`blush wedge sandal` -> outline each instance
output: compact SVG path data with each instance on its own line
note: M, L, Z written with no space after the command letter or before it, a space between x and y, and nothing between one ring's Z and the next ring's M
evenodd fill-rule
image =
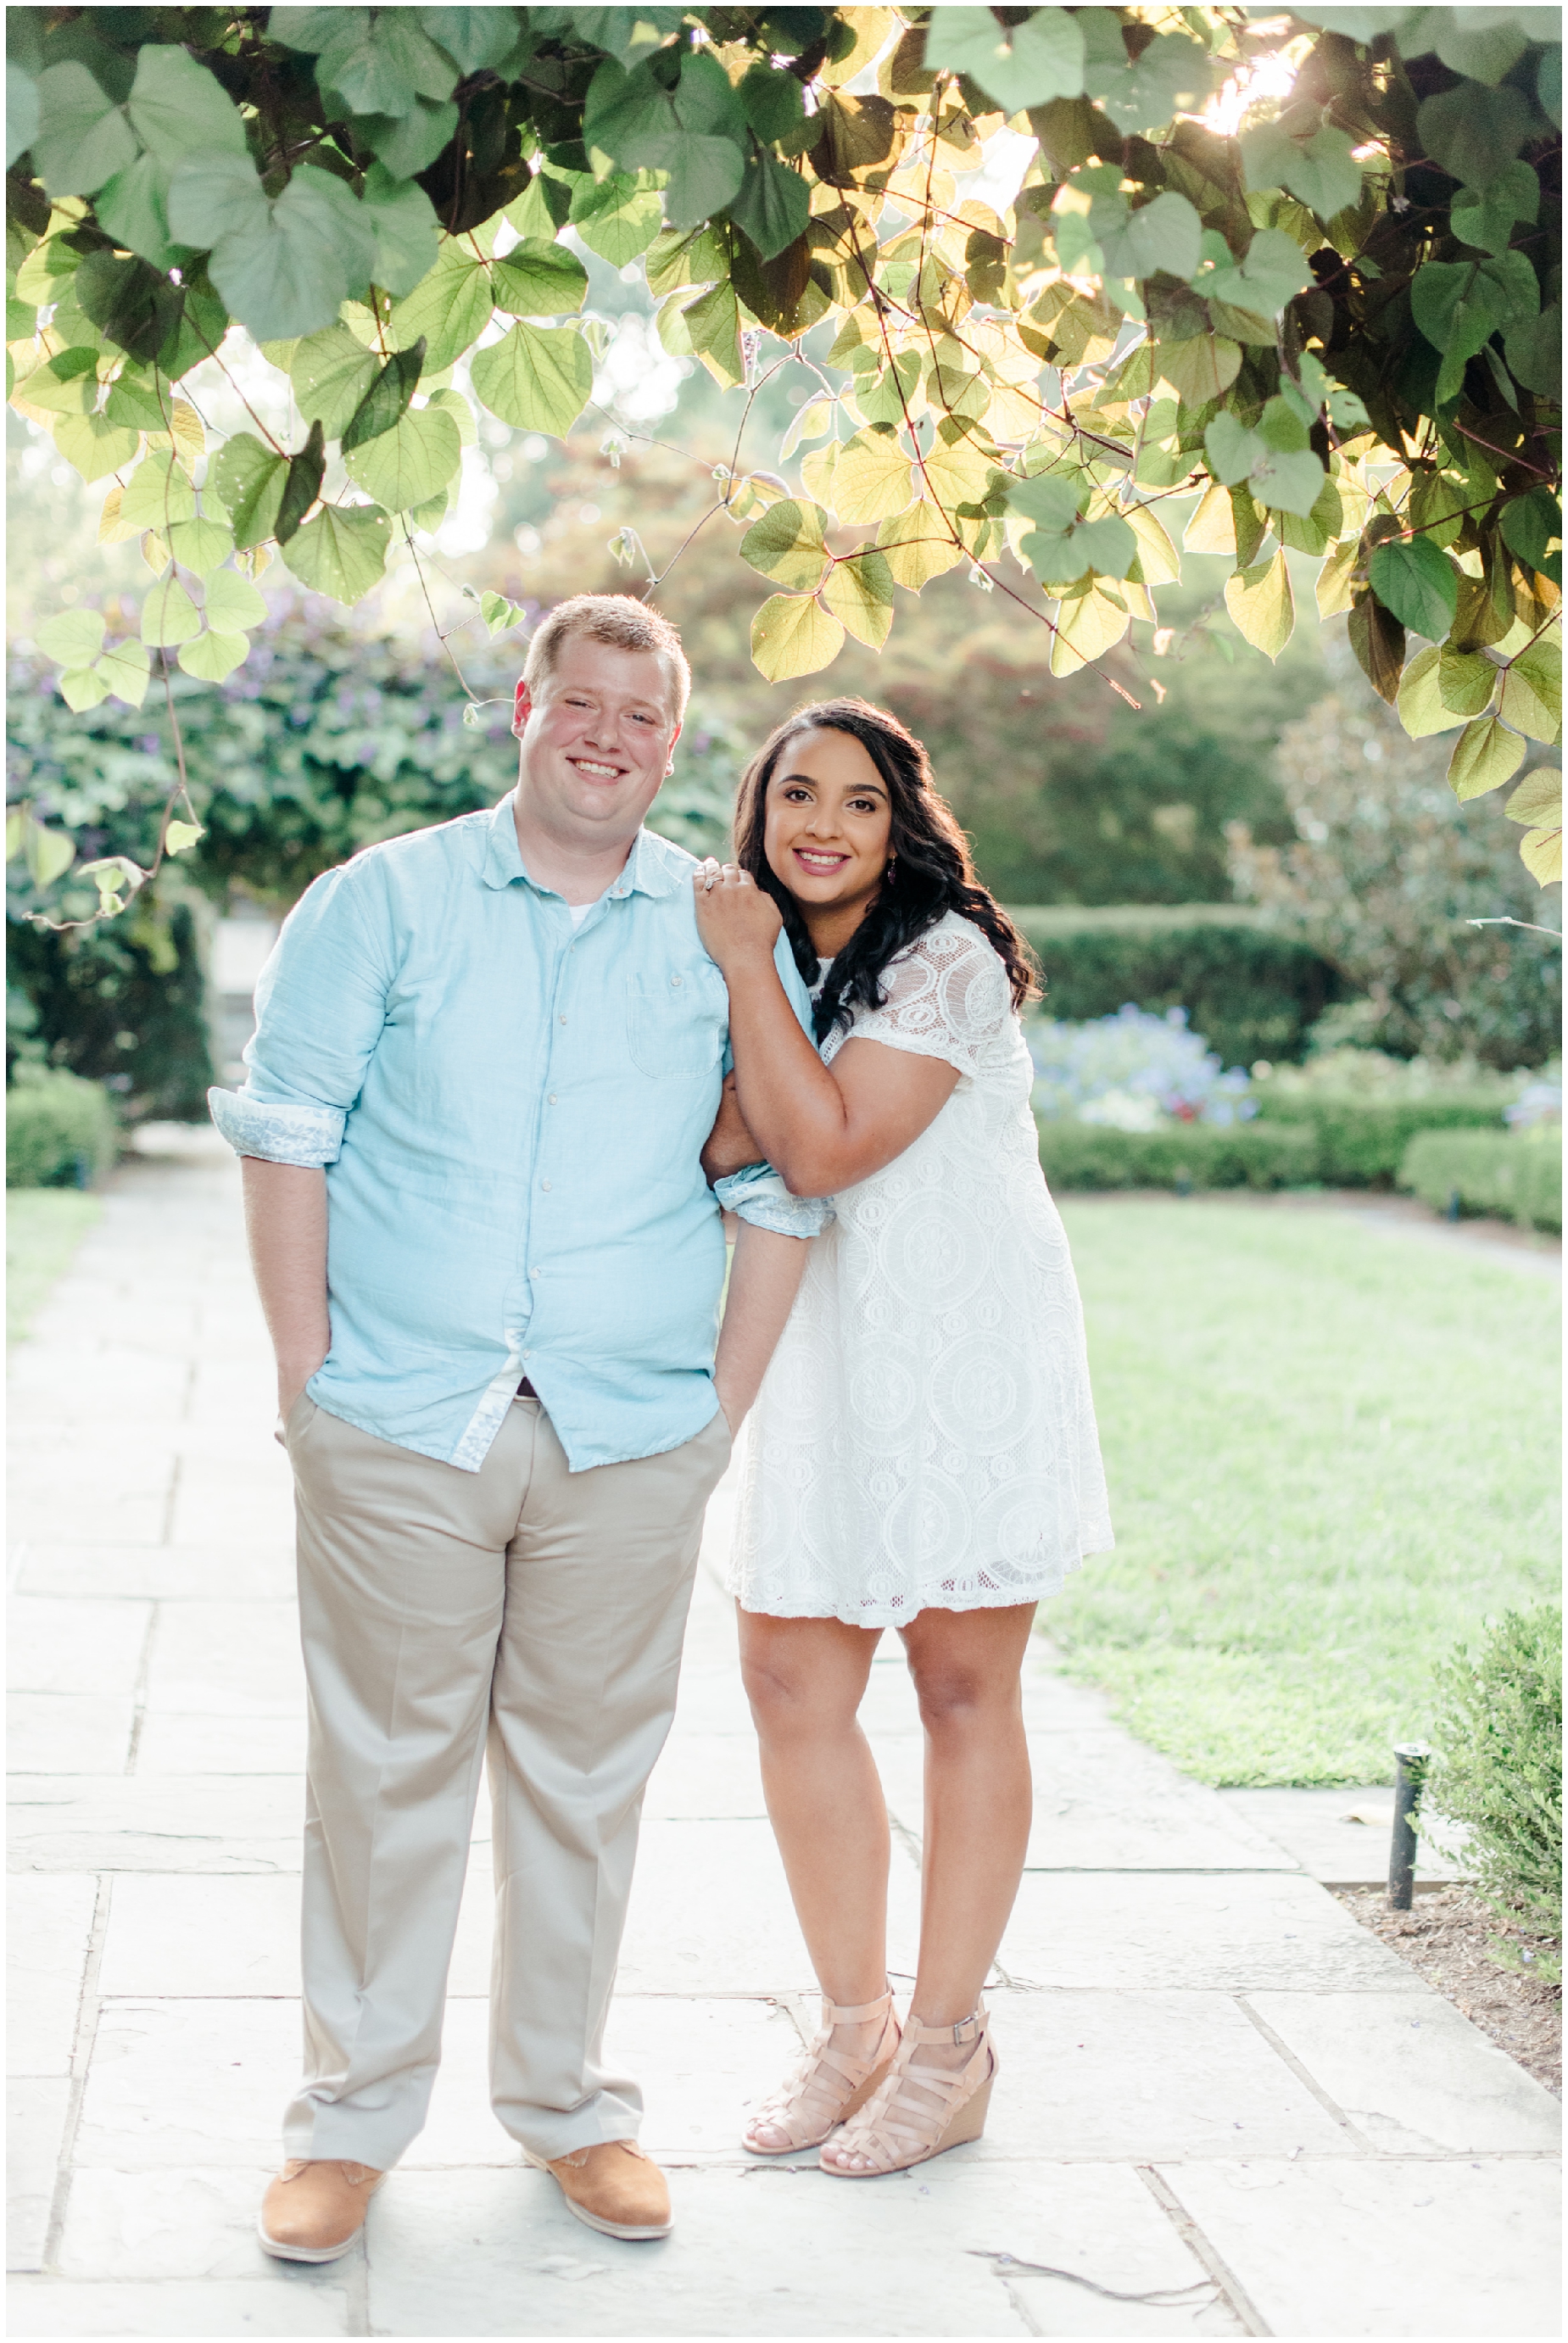
M947 2026L928 2026L910 2019L892 2063L877 2089L826 2146L819 2160L822 2171L839 2177L872 2177L903 2170L982 2136L998 2062L983 2003L966 2019ZM948 2067L919 2059L920 2048L940 2042L973 2046L970 2056L959 2067Z
M838 2006L823 1996L823 2025L792 2074L750 2118L741 2143L752 2155L779 2157L819 2146L868 2099L890 2071L900 2037L891 1988L879 1998L868 2005ZM878 2044L870 2057L859 2057L831 2043L835 2026L869 2022L882 2020ZM755 2136L760 2128L785 2134L782 2143L763 2142Z

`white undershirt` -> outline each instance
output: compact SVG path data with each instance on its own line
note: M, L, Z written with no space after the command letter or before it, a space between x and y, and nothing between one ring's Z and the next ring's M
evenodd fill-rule
M594 908L594 901L582 904L570 904L567 906L573 930L580 928L589 910ZM602 900L602 896L593 901Z

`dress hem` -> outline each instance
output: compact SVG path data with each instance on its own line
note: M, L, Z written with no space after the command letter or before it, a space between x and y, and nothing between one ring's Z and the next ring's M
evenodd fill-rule
M1010 1607L1048 1600L1064 1591L1066 1583L1090 1555L1114 1550L1114 1537L1107 1531L1103 1541L1085 1545L1072 1560L1057 1566L1031 1589L1001 1588L969 1594L958 1601L941 1599L950 1591L940 1584L929 1593L896 1609L886 1604L850 1610L842 1606L812 1604L760 1606L748 1604L737 1573L731 1567L724 1574L725 1592L752 1615L785 1618L833 1618L844 1624L871 1629L898 1628L929 1608L962 1612L982 1609Z

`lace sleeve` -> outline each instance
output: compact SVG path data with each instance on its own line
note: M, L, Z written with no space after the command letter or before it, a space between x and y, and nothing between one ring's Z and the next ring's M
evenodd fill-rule
M1003 963L985 938L965 922L940 925L919 939L884 970L882 983L888 997L882 1009L859 1012L849 1038L873 1040L914 1054L941 1058L970 1077L978 1071L986 1049L1004 1030L1011 1011L1010 990Z

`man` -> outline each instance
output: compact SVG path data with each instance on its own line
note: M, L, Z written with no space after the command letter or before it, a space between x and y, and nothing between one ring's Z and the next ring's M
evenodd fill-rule
M663 2236L671 2225L665 2177L635 2145L641 2096L601 2054L647 1779L668 1729L703 1511L783 1321L819 1207L790 1199L761 1172L718 1182L744 1220L717 1363L713 1346L725 1249L700 1159L719 1107L727 1048L727 991L696 937L689 855L640 828L678 739L690 676L674 628L628 598L583 596L560 606L537 629L517 696L518 785L496 809L374 847L316 882L292 914L261 981L245 1090L212 1093L214 1120L242 1158L253 1263L277 1361L280 1425L296 1478L301 1621L310 1716L303 1925L306 2076L285 2119L286 2164L263 2202L261 2242L281 2258L326 2262L351 2249L373 2188L421 2128L438 2059L446 1984L487 1737L494 1815L496 1926L490 2080L497 2116L589 2225L624 2237ZM785 948L778 964L804 1020L806 995Z

